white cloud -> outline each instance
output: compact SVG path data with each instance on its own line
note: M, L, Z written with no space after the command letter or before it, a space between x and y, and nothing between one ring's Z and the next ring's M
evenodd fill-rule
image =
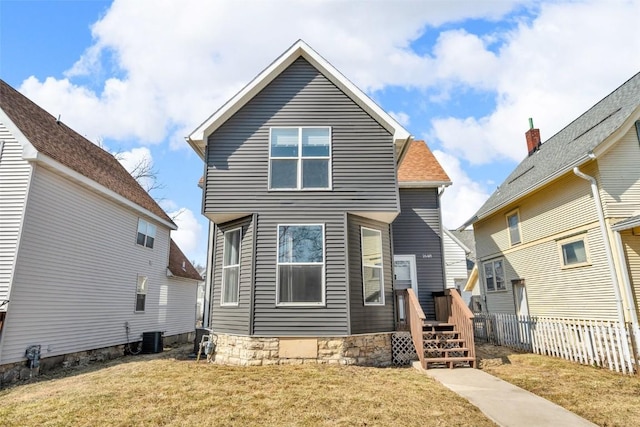
M133 175L141 186L145 189L153 188L154 184L156 181L157 177L149 176L140 173L144 171L142 169L152 170L153 166L153 159L150 150L146 147L141 147L137 148L134 148L129 151L125 151L113 153L117 159L128 172Z
M186 208L182 208L168 214L179 228L171 232L171 237L190 260L194 260L199 263L205 266L207 238L206 232L192 211Z
M453 229L459 227L472 217L488 197L489 193L479 184L473 181L463 169L459 159L451 155L439 150L434 150L433 154L447 173L454 184L446 188L442 196L441 213L442 211L443 224L446 228Z
M409 114L406 113L401 111L400 112L396 112L390 111L389 114L403 126L406 127L410 124L410 118Z

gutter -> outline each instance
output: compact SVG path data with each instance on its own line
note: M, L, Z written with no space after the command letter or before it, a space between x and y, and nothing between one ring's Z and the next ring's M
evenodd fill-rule
M592 192L598 217L601 232L605 249L605 252L615 295L619 321L621 326L624 327L625 323L623 304L620 292L619 284L613 259L613 253L611 243L608 237L607 228L604 216L604 212L602 202L600 197L596 179L592 176L585 174L577 166L573 168L573 173L580 178L581 178L590 182Z

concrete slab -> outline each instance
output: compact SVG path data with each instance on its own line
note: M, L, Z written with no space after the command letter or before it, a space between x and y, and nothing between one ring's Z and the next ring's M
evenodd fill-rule
M491 375L481 370L469 368L445 369L435 369L423 370L419 363L413 363L415 367L461 396L477 407L489 418L500 426L508 427L535 426L556 426L571 427L594 426L596 425L563 408L558 405Z

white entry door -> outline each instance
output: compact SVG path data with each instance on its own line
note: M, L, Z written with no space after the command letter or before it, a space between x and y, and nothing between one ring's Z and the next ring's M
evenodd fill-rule
M394 255L394 286L398 289L406 289L411 288L417 294L418 290L417 285L416 262L415 255ZM406 302L403 292L397 295L398 322L402 323L407 321L405 309Z

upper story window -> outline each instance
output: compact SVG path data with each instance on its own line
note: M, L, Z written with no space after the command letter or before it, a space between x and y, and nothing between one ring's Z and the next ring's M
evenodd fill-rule
M570 267L577 267L586 265L590 265L588 253L588 246L586 242L586 235L584 234L580 236L576 236L561 240L558 241L559 248L561 253L562 266L567 268Z
M384 305L384 286L383 273L382 250L382 239L380 231L361 227L361 234L362 260L363 287L364 299L364 305Z
M331 127L273 127L270 131L270 148L269 189L297 190L331 189Z
M149 248L153 248L156 234L156 226L142 219L139 219L137 233L137 245L145 246Z
M277 260L277 304L288 305L324 305L324 225L281 225L277 227L278 237Z
M239 297L240 260L241 228L224 232L223 262L222 271L222 282L221 305L238 305Z
M506 216L509 234L510 242L511 246L521 243L520 225L519 214L518 209L507 214Z
M486 288L489 292L493 291L504 290L506 289L505 281L504 264L504 259L498 259L496 260L490 261L483 264L484 272L484 276Z

